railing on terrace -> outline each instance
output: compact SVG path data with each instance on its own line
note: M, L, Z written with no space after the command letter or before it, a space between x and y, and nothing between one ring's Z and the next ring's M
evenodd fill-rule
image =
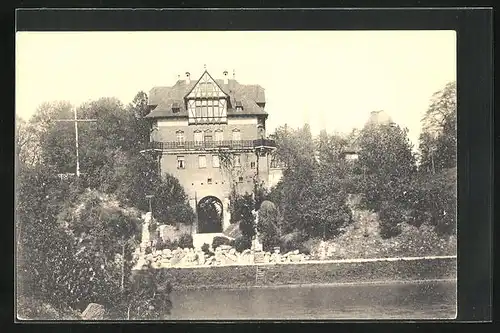
M188 150L205 149L250 149L267 147L270 148L276 148L275 140L265 139L257 139L255 140L241 140L233 141L235 140L215 141L194 141L172 142L161 142L155 141L148 143L147 149L162 150L184 149Z

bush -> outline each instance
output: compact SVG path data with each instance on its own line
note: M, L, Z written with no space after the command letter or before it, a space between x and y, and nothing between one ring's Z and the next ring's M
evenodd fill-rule
M240 236L234 240L234 248L240 253L247 249L250 249L251 247L251 239L245 236Z
M280 242L280 246L281 252L287 252L299 249L303 242L301 241L303 240L301 234L298 232L292 232L281 237L279 241Z
M205 243L204 243L201 248L201 249L204 253L208 253L210 248L209 244Z
M213 238L212 247L214 250L221 245L231 245L231 241L229 238L217 236Z
M182 248L193 248L193 240L192 236L188 234L181 235L178 242L178 246Z
M165 241L161 240L157 243L156 248L157 250L161 250L168 249L173 250L178 248L179 246L179 241L175 240L167 240Z
M201 249L204 253L209 255L213 255L213 254L210 250L210 245L206 243L204 243L201 248Z

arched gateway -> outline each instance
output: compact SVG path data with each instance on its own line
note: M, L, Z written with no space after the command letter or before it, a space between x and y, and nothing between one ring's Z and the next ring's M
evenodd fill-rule
M197 205L198 225L198 233L218 233L222 232L223 210L223 205L221 200L214 196L206 196L199 201Z

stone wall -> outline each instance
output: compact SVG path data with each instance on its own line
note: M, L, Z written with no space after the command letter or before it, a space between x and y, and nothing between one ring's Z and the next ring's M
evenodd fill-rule
M174 289L227 288L250 287L254 286L277 285L316 284L374 282L402 281L444 279L456 279L457 269L456 257L441 257L406 260L402 259L370 261L337 261L273 264L202 267L161 269L157 271L162 281L170 283ZM257 270L261 273L260 278L256 280Z
M246 250L240 253L230 246L226 245L221 245L211 253L206 253L199 249L186 248L184 249L178 248L174 250L167 249L161 250L153 250L152 253L146 254L138 249L134 254L134 258L137 263L134 268L136 270L146 269L146 267L151 267L156 269L178 267L202 267L217 266L240 265L252 265L256 263L270 264L293 263L304 262L311 259L308 255L300 254L298 250L282 254L278 251L270 252Z

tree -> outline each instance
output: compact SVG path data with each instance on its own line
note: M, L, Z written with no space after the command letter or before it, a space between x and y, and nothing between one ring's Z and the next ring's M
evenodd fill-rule
M346 203L347 198L344 178L347 174L347 167L342 155L343 149L347 143L346 139L338 135L329 135L323 130L317 139L313 139L308 126L304 126L302 129L292 130L285 126L277 129L278 146L277 153L286 164L282 179L268 196L268 200L275 201L283 215L282 233L289 233L299 232L306 237L315 237L330 238L341 232L344 226L352 221L351 215ZM317 151L319 159L315 160L315 151Z
M147 97L143 92L139 92L132 103L128 107L124 107L121 102L113 98L103 98L83 104L77 109L80 118L94 118L98 121L79 127L79 152L81 169L88 186L107 193L114 193L122 198L123 203L144 210L150 209L145 194L155 195L155 215L162 220L170 222L192 223L194 217L194 213L188 203L186 194L176 179L170 175L161 176L156 169L157 161L150 155L139 153L149 139L149 124L143 116L148 112ZM73 124L48 121L52 119L72 117L70 105L62 104L56 107L42 106L33 118L34 123L39 120L44 122L40 145L44 161L55 173L74 172L76 164L75 153L75 137Z
M252 212L254 210L255 204L252 194L247 193L237 199L236 206L232 214L237 221L239 221L239 227L242 233L242 235L248 239L252 239L255 234L255 219Z
M314 181L304 194L303 200L298 205L300 216L302 229L311 237L318 237L325 240L333 237L341 233L347 225L352 222L352 216L351 211L347 204L347 194L344 189L342 183L332 169L324 168L317 171Z
M276 129L274 136L276 139L277 149L276 154L280 160L285 163L285 168L283 172L283 176L279 183L271 192L269 196L278 206L283 215L285 223L283 232L289 232L301 228L302 221L300 217L300 209L297 203L303 200L306 189L313 183L315 170L317 169L317 164L314 157L315 145L308 126L294 130L285 125Z
M360 149L358 162L364 173L361 189L363 196L361 202L362 206L380 213L381 223L381 234L385 237L392 237L399 233L398 224L403 223L407 212L410 208L406 199L409 189L408 185L416 173L416 164L411 145L407 135L407 130L394 125L379 125L366 127L362 130L360 138Z
M136 110L145 104L142 99L135 107L125 108L115 99L105 98L79 106L78 117L97 118L97 123L80 127L82 177L63 181L58 178L57 173L75 171L74 126L52 121L56 119L73 117L72 107L67 103L44 103L27 123L36 135L26 136L32 132L26 130L25 123L19 122L17 141L19 157L28 141L35 147L35 154L41 157L34 163L27 159L18 158L16 193L16 228L18 243L18 289L21 296L32 296L62 307L70 306L82 309L91 301L112 306L129 291L128 277L132 263L131 253L137 243L138 215L137 210L127 207L146 205L145 195L152 188L161 200L168 200L168 204L158 203L174 221L177 217L187 222L193 215L184 192L176 179L170 176L160 179L151 166L152 160L139 154L141 143L137 128L140 119L136 117Z
M257 229L262 238L263 248L267 251L280 244L279 240L281 236L280 220L279 213L275 205L271 201L263 201L259 210L259 220L257 225Z
M422 133L420 137L421 169L435 173L447 168L453 168L456 164L456 152L457 136L456 126L457 122L456 95L456 82L450 82L441 90L437 92L432 96L431 103L422 120Z

